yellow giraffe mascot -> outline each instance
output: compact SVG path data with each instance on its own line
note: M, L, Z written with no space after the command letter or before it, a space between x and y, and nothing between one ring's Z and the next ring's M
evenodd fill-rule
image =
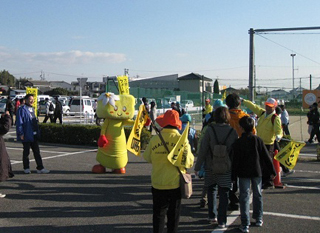
M119 92L119 96L112 93L102 93L98 99L96 112L98 117L105 119L103 124L98 142L98 150L96 160L100 163L93 166L92 171L94 173L105 173L107 168L111 168L113 173L123 174L126 172L125 167L128 161L128 157L126 145L126 139L124 129L124 125L133 125L134 121L132 119L134 115L135 107L134 109L135 100L133 96L129 94L128 80L127 76L118 76Z

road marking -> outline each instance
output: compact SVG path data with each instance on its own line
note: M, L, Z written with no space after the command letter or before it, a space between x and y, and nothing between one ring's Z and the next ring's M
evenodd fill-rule
M283 217L294 218L298 219L315 220L320 221L320 217L311 216L299 215L289 214L279 213L267 212L263 212L264 215L269 215ZM252 212L251 210L250 212Z
M72 155L84 153L91 152L96 152L97 150L98 149L94 149L90 150L87 150L83 151L73 152L57 155L54 156L42 157L42 160L50 159L54 158L63 157L70 155ZM21 161L13 161L15 162L11 162L11 164L20 164L23 162ZM30 159L30 162L34 162L35 160L36 159L32 159L31 161Z
M309 189L316 190L320 190L320 187L315 187L301 186L287 185L286 187L294 188L301 189Z
M40 152L49 153L69 153L67 152L63 152L55 151L51 151L41 150L40 148ZM7 149L14 150L18 150L23 151L23 148L15 148L7 147Z

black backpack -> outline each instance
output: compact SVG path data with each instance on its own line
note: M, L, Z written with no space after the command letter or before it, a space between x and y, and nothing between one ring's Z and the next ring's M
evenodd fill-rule
M52 103L50 103L49 107L49 111L54 111L54 107Z

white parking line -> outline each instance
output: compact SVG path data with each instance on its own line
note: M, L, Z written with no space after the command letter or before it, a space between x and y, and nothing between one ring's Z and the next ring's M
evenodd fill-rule
M67 152L54 151L50 151L42 150L40 149L40 152L49 153L69 153ZM15 148L7 147L6 149L14 150L18 150L23 151L23 148Z
M289 214L279 213L267 212L263 212L264 215L269 215L283 217L294 218L298 219L315 220L320 221L320 217L311 216L299 215ZM250 212L252 212L251 210Z
M87 150L83 151L73 152L57 155L54 156L42 157L42 160L51 159L61 157L72 155L85 153L90 152L96 152L97 150L98 149L94 149L90 150ZM11 161L12 166L14 164L20 164L23 162L21 161ZM35 159L31 159L30 162L36 161L35 160Z

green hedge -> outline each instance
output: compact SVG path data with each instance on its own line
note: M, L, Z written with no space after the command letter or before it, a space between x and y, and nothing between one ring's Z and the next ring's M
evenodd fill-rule
M97 142L99 138L100 134L101 128L100 126L92 125L85 125L75 124L73 125L65 124L39 123L41 134L40 142L54 143L74 145L82 145L97 146ZM141 144L142 144L141 148L145 149L151 137L150 132L144 128L141 135ZM132 127L125 127L125 133L127 139L131 132Z

